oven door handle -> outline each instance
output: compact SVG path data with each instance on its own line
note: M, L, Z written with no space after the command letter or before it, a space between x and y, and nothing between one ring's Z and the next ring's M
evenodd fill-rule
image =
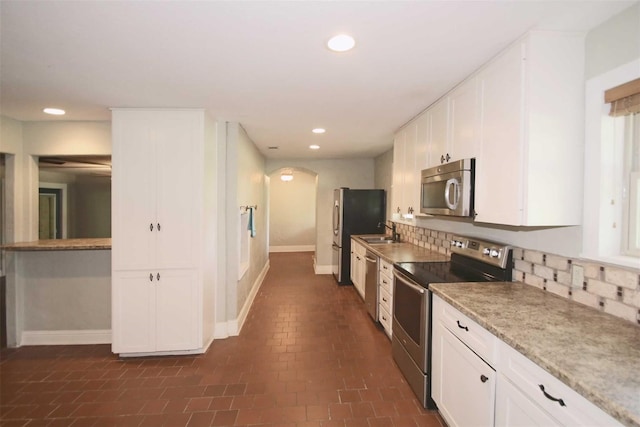
M393 272L394 277L400 281L404 284L408 286L415 291L423 295L426 291L426 289L422 287L415 285L409 281L406 277L395 271L395 268Z

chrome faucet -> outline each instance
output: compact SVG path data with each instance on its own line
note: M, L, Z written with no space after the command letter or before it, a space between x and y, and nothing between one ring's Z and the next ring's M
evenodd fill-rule
M390 226L385 223L380 222L379 221L378 226L379 227L383 226L390 229L392 233L392 238L393 242L399 242L400 240L400 236L396 229L396 223L392 222L392 226Z

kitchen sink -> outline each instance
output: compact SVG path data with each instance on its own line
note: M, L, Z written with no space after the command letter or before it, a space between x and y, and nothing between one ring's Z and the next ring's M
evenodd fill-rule
M365 241L366 243L371 244L386 244L395 243L391 236L377 236L375 237L362 237L361 239Z

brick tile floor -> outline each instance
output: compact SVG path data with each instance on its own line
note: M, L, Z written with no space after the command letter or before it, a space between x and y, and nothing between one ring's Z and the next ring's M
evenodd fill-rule
M338 286L330 275L313 275L311 253L276 253L270 255L270 270L257 295L239 336L214 341L206 354L194 356L138 358L121 359L112 354L108 345L24 347L4 350L0 355L0 425L37 427L162 426L177 427L190 426L355 427L446 426L436 412L423 410L392 360L390 342L382 330L368 318L363 302L352 286Z

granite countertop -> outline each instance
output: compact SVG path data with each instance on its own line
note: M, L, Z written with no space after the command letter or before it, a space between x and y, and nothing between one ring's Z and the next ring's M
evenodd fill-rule
M625 425L640 427L640 327L632 323L521 283L479 283L431 284L430 289L437 295L546 370L600 408Z
M55 251L78 250L106 250L111 249L111 238L87 238L85 239L62 239L40 240L32 242L24 242L8 244L1 246L0 247L2 249L10 251Z
M432 262L449 261L450 257L447 255L409 243L404 242L375 244L370 244L363 240L362 237L374 237L382 235L355 235L351 237L356 239L363 245L380 257L391 263L400 262Z

